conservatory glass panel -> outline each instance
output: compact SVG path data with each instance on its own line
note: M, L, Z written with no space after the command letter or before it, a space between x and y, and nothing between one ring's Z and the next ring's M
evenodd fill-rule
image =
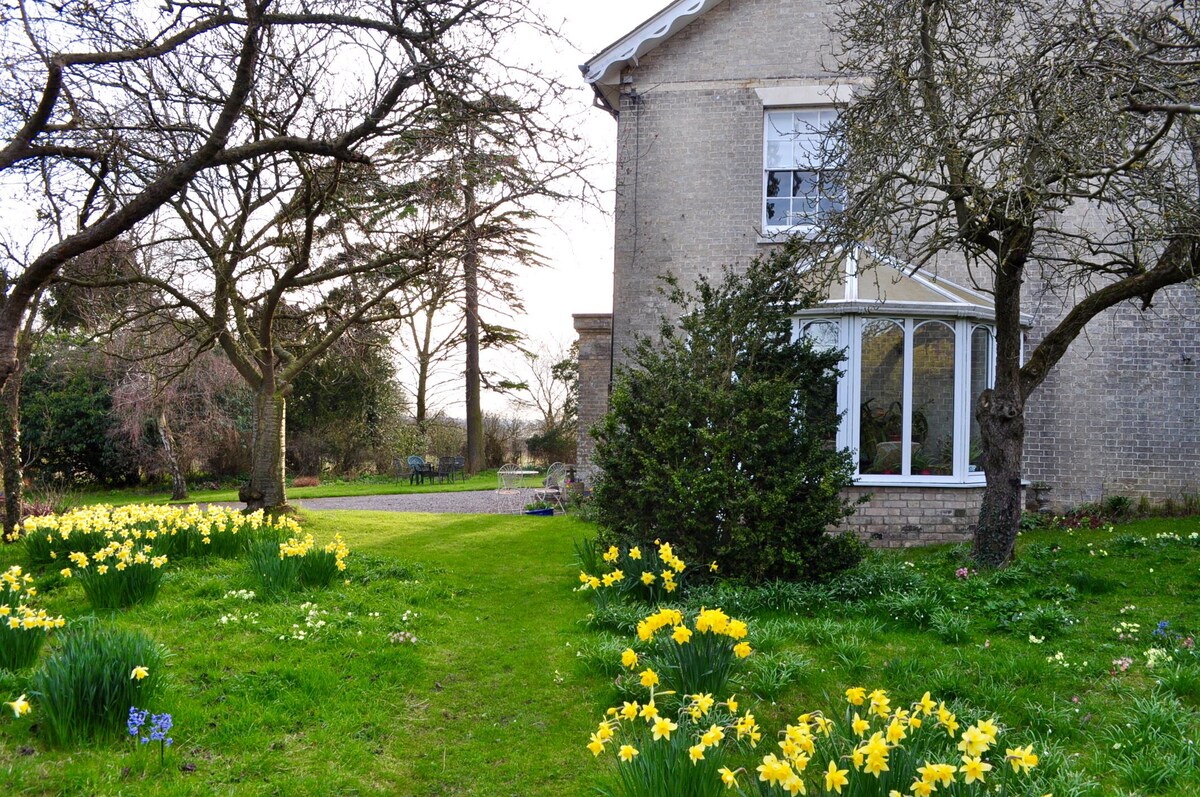
M839 346L839 324L833 321L821 320L806 323L803 328L803 336L811 340L814 350L837 350ZM839 412L837 389L837 384L835 380L830 384L828 393L821 405L819 410L827 416L821 419L830 423L831 428L836 429L837 425L836 419ZM836 445L836 431L827 441L831 447Z
M861 335L859 447L858 451L860 472L864 474L900 475L902 467L901 439L903 434L904 404L904 329L902 324L887 319L872 319L862 322Z
M912 424L911 428L912 442L911 474L915 476L950 476L953 470L955 403L955 333L949 325L938 321L928 321L918 325L913 333Z
M982 391L989 387L992 357L992 336L989 328L978 326L973 329L971 336L970 385L970 406L968 410L970 418L970 437L968 459L968 473L982 472L982 437L980 427L975 417L975 408Z

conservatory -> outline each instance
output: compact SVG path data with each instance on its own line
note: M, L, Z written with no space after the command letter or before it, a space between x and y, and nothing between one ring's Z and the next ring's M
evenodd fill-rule
M843 418L835 445L852 450L859 486L927 487L940 486L982 487L985 482L980 460L981 437L972 409L981 392L991 386L994 370L994 304L988 296L936 276L919 273L863 248L848 256L824 303L797 314L795 330L820 345L839 348L845 352L836 405Z

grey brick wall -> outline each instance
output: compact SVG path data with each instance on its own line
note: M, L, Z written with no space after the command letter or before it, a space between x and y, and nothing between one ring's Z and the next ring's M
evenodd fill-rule
M856 487L844 492L852 501L869 494L871 501L858 507L858 511L843 524L843 529L851 531L874 547L899 548L938 543L956 543L969 541L974 531L984 488L908 487Z
M612 316L608 314L578 314L573 316L574 326L578 336L579 366L579 388L578 425L580 432L577 456L577 478L590 483L593 475L591 464L595 442L588 432L607 411L611 371L612 335Z
M754 89L782 85L816 85L830 82L826 68L834 45L826 27L835 6L818 0L782 3L763 0L727 0L627 69L618 125L613 354L618 364L636 332L652 332L666 309L658 277L669 273L687 285L703 274L716 274L723 264L743 265L767 248L759 241L762 194L762 105ZM1116 493L1160 499L1200 490L1200 297L1192 286L1165 291L1150 314L1129 306L1114 309L1095 321L1031 398L1027 410L1026 477L1051 483L1055 505L1070 505ZM878 500L902 501L911 526L937 530L915 536L963 534L969 523L928 520L930 512L966 510L973 524L978 490L940 490L957 497L933 499L931 510L872 488ZM1062 297L1044 291L1035 274L1027 283L1026 312L1035 319L1026 339L1029 351L1070 308ZM946 256L934 268L947 277L970 285L962 261ZM608 396L608 374L589 388L581 378L581 390ZM861 515L879 520L874 501ZM581 441L581 464L590 449ZM934 494L923 488L914 492L927 497Z

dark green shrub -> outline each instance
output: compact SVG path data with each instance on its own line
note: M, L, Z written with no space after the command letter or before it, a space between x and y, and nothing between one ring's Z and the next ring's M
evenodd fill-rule
M852 464L849 453L833 447L839 424L835 396L841 352L817 349L806 339L793 340L792 316L813 300L789 260L756 261L742 276L727 268L720 285L701 280L691 295L673 285L669 295L680 314L678 325L664 319L657 339L637 338L629 367L619 367L608 414L593 431L598 443L593 460L604 471L594 493L598 520L622 541L671 540L684 560L700 567L717 560L722 574L757 581L830 575L834 566L853 560L850 547L827 548L826 531L852 512L841 491L851 484Z
M165 649L140 632L106 627L93 619L67 629L59 647L33 676L31 688L47 738L59 745L87 739L110 738L122 730L131 706L152 706L163 682L166 654ZM135 677L135 668L145 668L145 677Z

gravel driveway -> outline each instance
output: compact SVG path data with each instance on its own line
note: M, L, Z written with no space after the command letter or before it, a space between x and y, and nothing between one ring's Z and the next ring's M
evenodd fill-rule
M518 503L514 501L506 501L491 490L474 491L322 498L295 499L289 502L298 507L313 510L356 510L402 512L483 514L496 513L510 513L519 508L532 497L527 496Z

